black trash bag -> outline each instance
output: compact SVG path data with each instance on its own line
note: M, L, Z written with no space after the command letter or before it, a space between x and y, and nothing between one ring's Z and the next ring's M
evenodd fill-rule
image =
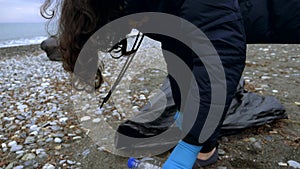
M275 97L271 96L265 96L250 92L246 91L244 88L244 82L245 81L241 80L237 89L237 91L228 111L224 121L223 121L221 129L221 136L226 135L235 134L247 128L261 125L273 122L274 120L287 118L287 114L285 112L285 108Z
M170 84L168 79L166 79L161 88L162 92L158 94L141 109L140 113L131 119L126 121L118 126L116 138L116 147L119 148L129 147L133 149L141 147L153 147L164 145L175 145L180 138L180 132L174 123L174 116L177 110L173 100ZM263 96L255 93L249 92L244 89L244 81L241 80L234 98L231 104L222 126L220 136L226 135L235 134L249 127L258 126L268 123L273 122L274 120L287 118L284 107L275 97L269 96ZM140 141L137 143L133 143L129 141L121 141L122 135L134 138L147 138L156 136L168 130L174 132L176 137L169 137L164 140L157 140L157 142L144 142ZM167 105L165 107L160 105ZM162 116L159 116L160 112ZM142 122L147 121L149 122Z
M145 106L141 108L140 113L134 117L118 126L115 142L116 148L122 149L126 148L126 151L131 148L134 150L136 148L147 147L151 146L152 147L165 146L172 145L176 145L180 137L181 131L176 126L172 125L174 122L174 116L178 108L175 106L169 80L170 79L166 78L161 88L161 92L157 93L154 98L153 96ZM152 140L150 144L148 141L143 142L139 141L134 143L135 139L128 141L123 141L129 138L125 138L121 135L127 136L133 138L147 138L156 136L166 131L168 129L169 136L163 138L169 138L169 140Z

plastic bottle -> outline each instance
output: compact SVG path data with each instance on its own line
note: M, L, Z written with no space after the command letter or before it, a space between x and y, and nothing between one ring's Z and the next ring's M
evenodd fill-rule
M130 169L161 169L160 164L161 166L161 162L159 162L159 161L152 158L147 157L140 159L142 160L138 160L136 159L131 157L131 159L130 157L127 164Z

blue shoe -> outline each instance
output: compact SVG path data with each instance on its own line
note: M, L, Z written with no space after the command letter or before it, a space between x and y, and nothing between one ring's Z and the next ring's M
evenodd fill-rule
M218 150L216 149L214 153L213 153L211 157L206 160L204 160L196 159L196 160L193 167L194 169L203 167L211 165L217 162L218 160Z

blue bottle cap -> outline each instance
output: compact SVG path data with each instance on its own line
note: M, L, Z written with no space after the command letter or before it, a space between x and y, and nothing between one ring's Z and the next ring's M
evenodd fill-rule
M128 163L127 164L128 168L133 168L136 164L136 159L132 157L128 159Z

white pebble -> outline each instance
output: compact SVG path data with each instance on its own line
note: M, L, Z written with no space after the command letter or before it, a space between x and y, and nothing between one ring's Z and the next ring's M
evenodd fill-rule
M138 99L142 100L146 100L146 99L145 95L140 95L140 98Z
M287 163L279 162L278 165L282 167L287 167L289 165Z
M89 116L84 116L86 117L82 117L80 121L83 122L90 120L92 118Z
M297 169L300 169L300 163L293 160L289 160L288 162L289 166Z
M80 136L75 136L77 137L73 137L73 140L77 140L83 138Z
M55 166L51 165L53 164L48 164L48 163L44 165L42 169L55 169Z
M7 148L7 147L6 143L3 143L1 144L2 148Z
M73 165L77 163L75 161L67 160L67 163L71 165Z
M37 125L33 125L29 128L30 130L30 132L39 130L38 126Z
M262 76L261 79L263 80L267 80L272 78L269 76Z
M96 118L95 119L94 118L92 122L94 123L98 123L102 121L101 120L100 118Z
M59 138L55 138L54 141L56 143L61 143L63 141Z
M19 166L17 166L12 169L23 169L25 167L21 165Z
M17 142L16 141L12 141L8 143L9 148L10 147L18 145L17 144Z

